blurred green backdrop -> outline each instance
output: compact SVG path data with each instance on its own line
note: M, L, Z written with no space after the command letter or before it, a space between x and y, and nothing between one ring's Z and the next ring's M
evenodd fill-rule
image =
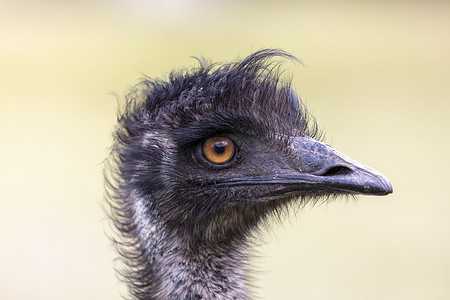
M327 134L327 142L351 157L384 173L393 182L394 194L387 197L360 197L358 202L344 200L302 210L282 225L274 225L255 259L255 293L262 299L450 299L450 194L449 190L450 68L450 1L315 1L208 1L204 0L164 1L24 1L0 1L0 271L0 299L119 299L127 290L116 280L113 264L115 253L105 235L107 224L101 206L103 199L102 167L110 144L117 106L116 94L122 95L144 75L164 77L171 69L196 65L191 56L202 56L220 61L228 61L265 47L281 48L299 57L306 66L285 65L294 78L294 85Z

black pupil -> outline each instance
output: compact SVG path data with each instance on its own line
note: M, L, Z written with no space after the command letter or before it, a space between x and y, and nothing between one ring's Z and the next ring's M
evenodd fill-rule
M225 151L227 144L227 142L223 141L219 142L216 142L214 145L214 149L215 153L219 154L223 154Z

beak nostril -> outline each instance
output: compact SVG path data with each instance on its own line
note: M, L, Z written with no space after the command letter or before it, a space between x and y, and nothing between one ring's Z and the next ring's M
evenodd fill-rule
M333 166L325 171L322 175L323 176L330 176L345 175L349 174L353 171L349 168L344 166Z

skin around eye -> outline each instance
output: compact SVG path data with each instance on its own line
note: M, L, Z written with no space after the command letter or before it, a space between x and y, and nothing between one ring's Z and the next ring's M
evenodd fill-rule
M235 146L234 142L230 139L225 137L213 137L206 140L203 146L203 154L208 161L214 164L224 164L230 161L234 157L235 151Z

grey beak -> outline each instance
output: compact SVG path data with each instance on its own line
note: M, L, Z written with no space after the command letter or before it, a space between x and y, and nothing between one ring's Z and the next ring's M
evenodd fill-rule
M216 180L213 184L217 187L261 187L261 198L265 197L270 198L276 197L330 194L348 194L385 195L393 192L392 186L387 178L378 172L353 160L327 145L307 137L291 138L291 148L288 157L283 165L279 165L279 171L274 174L268 174L256 177L250 177L226 178L222 180Z
M393 192L392 186L388 179L380 173L353 160L329 146L325 144L309 138L292 138L293 153L297 156L295 160L298 162L296 167L298 171L284 177L283 179L289 181L292 189L293 181L297 181L302 190L306 189L309 193L326 194L324 193L351 194L386 195Z

